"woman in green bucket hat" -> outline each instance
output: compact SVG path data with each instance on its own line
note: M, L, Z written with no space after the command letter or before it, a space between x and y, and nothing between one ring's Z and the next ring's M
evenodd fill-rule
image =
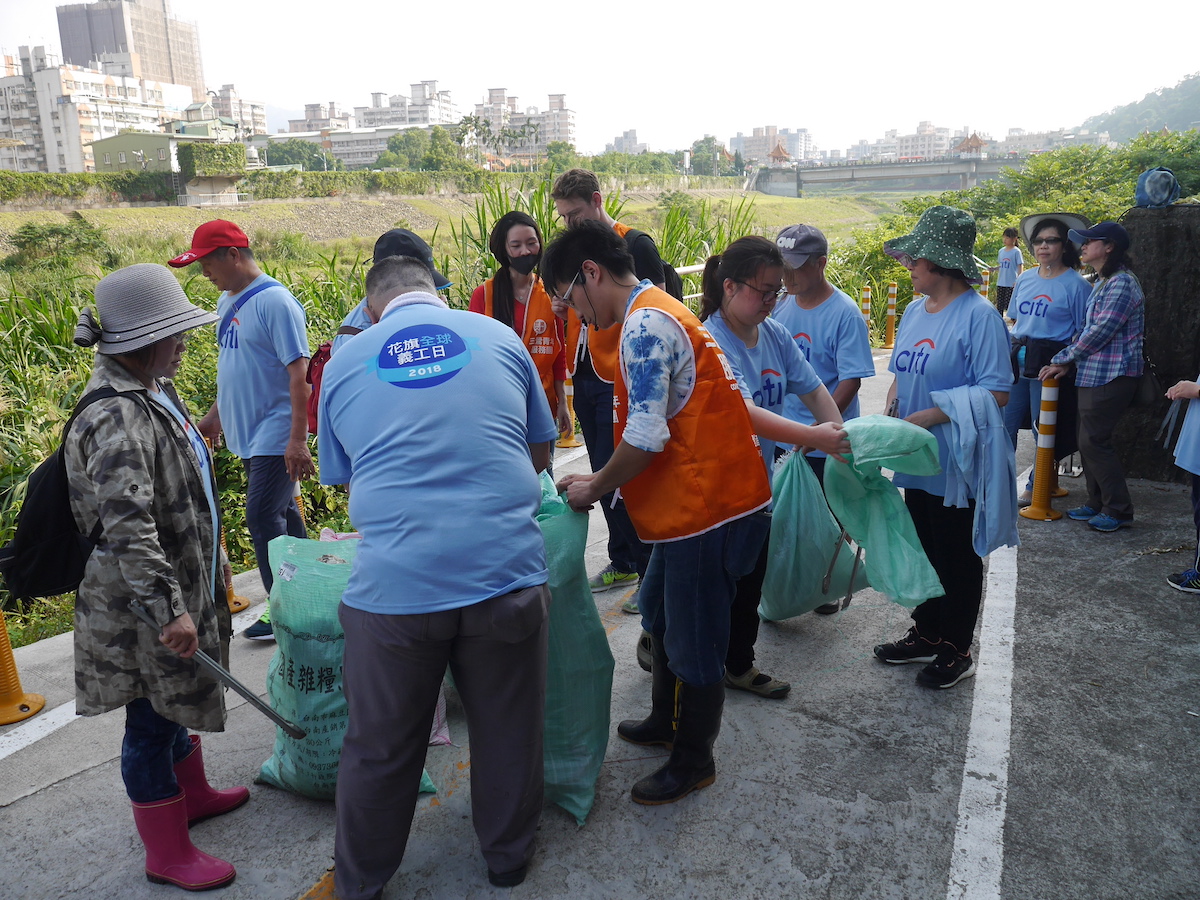
M889 368L895 377L888 396L889 412L930 430L936 437L942 472L933 476L895 475L894 483L905 490L905 500L923 547L944 588L944 596L927 599L912 611L913 625L902 639L874 647L875 657L889 664L924 663L916 682L930 688L949 688L976 672L970 649L982 597L983 565L974 545L974 496L965 507L945 506L951 435L950 418L935 403L930 394L967 386L990 391L1000 408L1005 405L1013 379L1009 355L1009 335L998 310L970 286L982 280L972 252L977 228L968 212L945 206L928 208L911 234L885 243L884 250L909 269L915 295L901 322ZM1012 501L1015 516L1015 485Z

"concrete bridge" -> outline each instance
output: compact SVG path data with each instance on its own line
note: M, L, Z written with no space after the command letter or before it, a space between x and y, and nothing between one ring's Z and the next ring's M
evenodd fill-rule
M801 196L804 190L824 186L860 185L867 190L892 190L913 187L932 190L969 189L983 181L1001 178L1001 170L1008 167L1022 169L1026 160L1017 158L973 159L946 158L891 162L848 162L792 169L759 169L751 184L751 189L777 196Z

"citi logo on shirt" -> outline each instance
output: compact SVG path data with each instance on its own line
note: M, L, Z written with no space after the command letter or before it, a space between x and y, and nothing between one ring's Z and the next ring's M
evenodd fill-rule
M1018 307L1018 312L1022 315L1028 315L1045 318L1048 314L1053 298L1046 294L1042 294L1021 302Z
M794 340L804 355L806 360L811 361L811 337L803 331L792 336Z
M765 409L772 409L782 405L784 398L784 387L781 373L771 369L763 369L761 373L761 389L754 391L753 398L756 405Z
M237 317L231 319L229 326L221 337L220 342L220 347L227 349L238 349L239 345L238 334L238 330L240 323Z
M908 372L917 375L924 375L926 365L933 352L936 348L933 340L927 338L919 341L914 344L912 349L903 350L896 354L895 361L897 371Z

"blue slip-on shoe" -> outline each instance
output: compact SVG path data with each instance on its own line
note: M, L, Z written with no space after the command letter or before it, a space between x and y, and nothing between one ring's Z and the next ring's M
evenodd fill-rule
M1116 532L1121 528L1130 526L1133 522L1132 518L1128 519L1118 519L1110 515L1101 513L1087 520L1087 525L1094 530L1107 533Z
M1066 514L1068 518L1078 521L1088 521L1100 514L1099 511L1089 506L1086 505L1068 510Z

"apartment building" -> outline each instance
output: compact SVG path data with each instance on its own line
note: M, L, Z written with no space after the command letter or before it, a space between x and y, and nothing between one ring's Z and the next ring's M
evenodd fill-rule
M271 145L294 139L306 141L328 151L348 168L365 168L374 165L378 158L387 148L388 138L408 129L409 125L380 127L331 130L327 129L307 132L288 132L265 135L256 135L246 141L248 147L256 150L260 160L269 165L271 160L270 149Z
M740 132L729 141L729 153L734 154L740 151L743 159L746 163L757 163L766 165L776 147L781 145L787 150L787 136L773 125L754 127L750 136ZM789 151L789 155L796 156Z
M430 126L435 125L451 126L456 124L463 118L451 99L451 92L447 90L438 90L436 79L410 84L410 96L408 102L408 125Z
M15 171L72 172L95 171L92 143L125 130L160 131L162 122L179 117L192 100L192 87L151 80L132 74L137 68L129 53L101 54L100 70L60 63L42 47L21 47L17 58L6 57L1 68L7 74L0 78L0 136L22 141L24 145L0 149L0 168Z
M382 128L442 125L443 127L456 125L462 118L452 100L450 92L438 90L436 80L410 84L410 95L394 94L389 96L382 92L371 93L371 106L354 107L354 128Z
M302 133L340 129L349 129L354 127L354 117L350 114L343 111L339 111L335 103L331 101L328 105L318 103L306 104L304 119L289 120L289 133Z
M217 116L232 120L237 123L240 134L244 136L268 133L268 127L264 103L241 98L233 84L224 84L219 91L210 93L212 105Z
M167 0L99 0L91 3L77 3L56 7L64 63L94 69L103 54L131 53L140 69L136 75L151 81L189 85L193 100L200 100L206 95L198 31L195 25L171 16Z
M648 145L637 141L636 129L632 129L625 132L606 145L605 152L613 152L631 155L639 155L648 152Z
M1091 132L1087 130L1077 130L1061 129L1043 132L1031 132L1018 128L1013 128L1008 130L1005 140L994 143L995 152L1004 155L1024 156L1033 153L1038 153L1065 146L1114 146L1108 132Z

